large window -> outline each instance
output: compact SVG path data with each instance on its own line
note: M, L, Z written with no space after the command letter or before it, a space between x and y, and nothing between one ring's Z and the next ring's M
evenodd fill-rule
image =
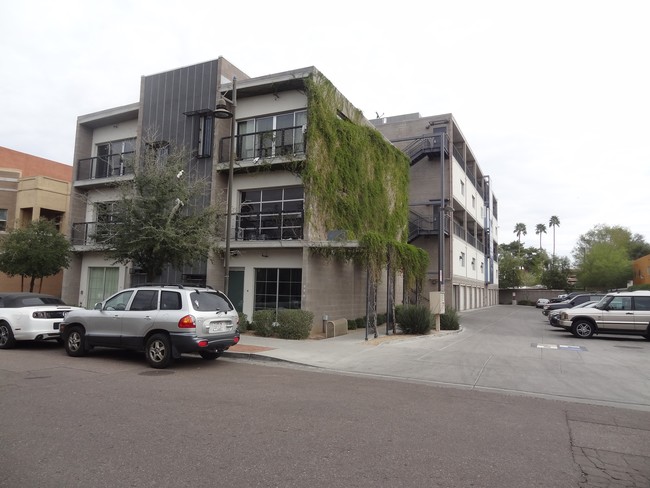
M97 164L95 177L99 178L104 177L125 175L125 170L126 158L134 154L136 138L133 138L120 140L103 143L97 145Z
M245 240L259 240L302 239L303 223L304 191L303 187L287 187L283 188L252 189L240 192L240 211L237 224L237 238Z
M270 157L304 153L304 134L307 121L307 111L299 111L284 114L259 117L238 122L237 131L237 155L239 159L265 158Z
M255 301L254 310L275 309L301 309L302 269L266 268L259 268L255 270Z

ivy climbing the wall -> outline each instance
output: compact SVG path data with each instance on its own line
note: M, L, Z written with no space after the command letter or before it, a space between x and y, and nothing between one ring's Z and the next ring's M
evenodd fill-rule
M390 255L392 269L402 271L409 282L423 280L428 264L428 254L423 250L406 243L408 221L409 159L365 120L360 112L349 104L325 77L312 75L306 82L308 100L307 159L302 175L308 199L306 213L312 229L311 241L320 238L324 241L328 230L343 230L348 240L357 240L360 248L324 247L313 250L322 254L347 259L356 259L367 265L374 278L378 278Z

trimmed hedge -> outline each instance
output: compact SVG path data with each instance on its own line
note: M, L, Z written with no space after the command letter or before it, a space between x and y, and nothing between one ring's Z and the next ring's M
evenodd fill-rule
M296 309L282 309L277 311L277 318L275 310L261 310L253 312L253 320L251 324L251 329L257 335L265 337L276 337L284 339L298 340L308 338L310 334L314 316L312 312Z

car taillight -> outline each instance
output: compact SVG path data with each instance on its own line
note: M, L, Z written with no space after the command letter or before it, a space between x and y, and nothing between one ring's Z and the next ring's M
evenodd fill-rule
M207 347L208 345L208 341L206 340L202 340L198 342L198 346L201 347Z
M239 336L235 336L234 341L236 345L239 342L240 338Z
M191 315L186 315L179 320L178 325L179 328L196 328L195 318Z

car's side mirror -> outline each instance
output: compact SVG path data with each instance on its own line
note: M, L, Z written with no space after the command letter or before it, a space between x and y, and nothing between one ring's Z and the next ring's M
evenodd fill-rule
M94 307L95 310L102 310L102 304L103 303L99 302L95 304Z

